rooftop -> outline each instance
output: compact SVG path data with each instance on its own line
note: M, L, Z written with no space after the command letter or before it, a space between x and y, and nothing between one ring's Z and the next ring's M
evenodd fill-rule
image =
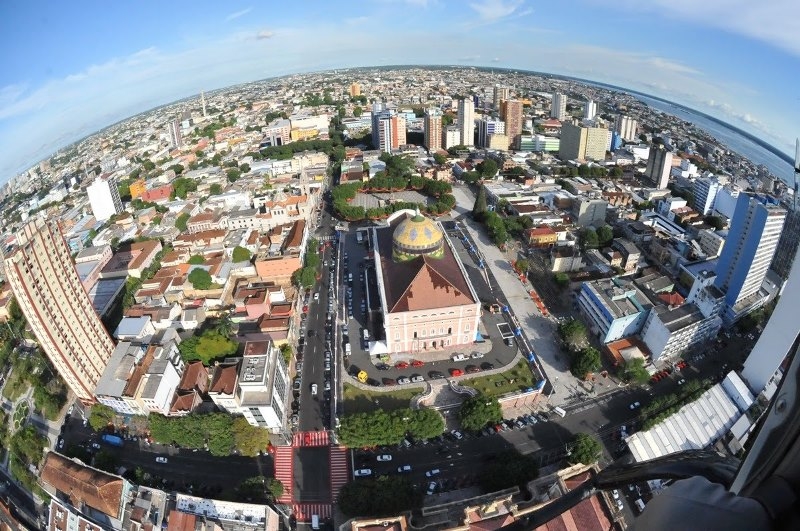
M41 480L66 495L72 505L78 508L85 504L92 508L116 519L121 517L122 498L125 490L125 480L118 476L112 475L85 465L77 460L72 460L54 452L48 452L41 470Z

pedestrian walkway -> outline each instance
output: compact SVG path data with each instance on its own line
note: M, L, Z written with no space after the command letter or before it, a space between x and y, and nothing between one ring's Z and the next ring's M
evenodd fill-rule
M298 523L299 522L310 522L312 515L317 515L321 520L331 518L333 508L332 504L325 504L304 503L300 504L292 504L292 511Z
M330 467L331 495L332 501L336 502L339 493L342 487L349 481L350 475L350 470L348 460L348 449L343 446L333 446L330 451Z
M292 446L296 448L301 447L311 447L330 446L330 439L327 431L308 431L306 432L298 432L293 435L293 439Z
M277 499L278 503L287 504L292 503L293 495L293 484L294 486L293 473L294 454L292 446L279 446L275 448L274 463L274 477L283 484L284 488L283 494Z

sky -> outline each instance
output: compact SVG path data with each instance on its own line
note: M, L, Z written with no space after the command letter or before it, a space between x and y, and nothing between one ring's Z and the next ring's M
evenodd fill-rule
M800 135L800 5L797 0L614 0L373 0L358 2L303 0L299 2L212 1L141 1L133 2L30 0L0 2L0 162L0 183L78 139L129 116L195 94L240 83L288 74L348 67L408 64L491 66L547 72L609 83L659 96L715 116L759 136L786 153L794 154L794 138Z

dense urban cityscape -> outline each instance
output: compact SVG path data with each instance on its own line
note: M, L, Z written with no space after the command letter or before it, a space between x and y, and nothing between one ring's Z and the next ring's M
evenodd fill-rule
M4 526L33 529L423 529L625 529L669 483L654 479L596 492L543 526L533 516L620 457L639 463L695 448L739 457L780 383L787 348L766 342L769 324L791 314L791 306L782 307L800 236L793 175L778 175L727 147L698 126L655 109L635 94L569 78L503 69L401 66L345 69L285 76L202 93L129 118L60 150L2 186L1 360Z

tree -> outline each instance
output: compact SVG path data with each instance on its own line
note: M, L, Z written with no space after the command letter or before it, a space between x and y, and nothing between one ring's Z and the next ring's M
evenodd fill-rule
M353 116L356 117L360 117L363 113L363 109L359 106L355 106L353 110Z
M644 384L648 382L650 376L644 365L644 360L641 358L634 358L624 363L621 374L621 378L627 382L634 382L640 384Z
M241 173L245 174L250 172L252 170L251 169L250 165L246 163L243 163L239 165L239 169Z
M496 399L487 397L481 394L479 394L464 401L459 411L459 418L461 425L465 430L474 431L478 431L490 424L495 424L502 419L502 412L500 404Z
M596 349L592 347L587 347L574 353L572 357L571 371L573 375L579 378L585 378L590 374L599 370L602 366L601 361L600 352Z
M269 432L264 428L253 426L243 417L236 417L233 421L232 430L234 443L236 447L243 455L253 457L259 455L260 451L265 451L269 443Z
M486 158L477 165L476 168L479 172L483 178L488 179L494 178L497 173L498 169L497 163L492 159Z
M579 463L587 465L595 463L602 453L602 446L600 442L591 435L584 433L577 433L572 441L570 454L568 459L570 463L577 464Z
M488 211L487 202L486 192L485 187L481 185L478 191L473 208L472 214L474 219L478 221L483 221Z
M607 225L603 225L596 231L597 237L601 246L605 245L613 240L614 236L611 227Z
M397 444L408 434L416 439L427 439L440 435L444 430L444 420L438 412L429 409L415 410L405 408L388 412L381 410L365 413L356 413L342 417L339 432L339 436L342 443L349 447L367 447Z
M155 163L148 159L142 162L142 166L145 171L151 171L155 169Z
M529 270L530 266L529 261L526 259L519 259L515 261L515 266L517 270L524 274Z
M437 165L442 165L446 163L447 159L448 158L438 152L433 155L434 161Z
M175 223L175 227L179 229L181 232L185 232L187 229L187 223L191 216L187 213L183 213L176 217Z
M251 257L251 252L246 248L240 246L236 246L232 252L232 262L242 262L249 261Z
M209 189L209 193L212 195L218 195L222 193L222 188L220 184L219 183L215 183L210 185Z
M176 164L171 166L167 169L174 171L176 175L179 175L183 173L185 168L181 165L180 164Z
M211 275L204 268L196 267L189 273L188 278L194 289L199 290L207 290L212 288L213 282Z
M193 361L198 360L207 365L218 359L224 358L235 353L237 349L237 343L215 331L206 331L200 336L193 336L182 342L179 348L182 358L186 361Z
M341 511L348 516L378 517L395 515L419 506L421 499L421 493L415 493L413 486L407 478L399 476L386 475L376 479L361 479L347 483L342 488L337 502Z
M172 182L173 190L173 194L176 198L183 199L187 197L188 193L193 192L197 190L197 183L192 179L184 177L180 177L176 179Z
M557 286L562 289L567 287L570 281L569 277L566 273L560 272L559 273L555 273L553 279Z
M597 233L594 228L590 227L586 227L581 233L581 241L584 248L585 249L597 248L599 245L599 238Z
M114 410L108 406L99 403L92 406L88 422L92 429L96 431L99 431L105 428L111 424L113 424L116 414Z
M188 259L187 263L191 265L202 265L205 261L204 257L201 255L193 255Z
M238 180L241 175L241 171L237 169L233 168L226 170L226 172L227 180L232 183Z

